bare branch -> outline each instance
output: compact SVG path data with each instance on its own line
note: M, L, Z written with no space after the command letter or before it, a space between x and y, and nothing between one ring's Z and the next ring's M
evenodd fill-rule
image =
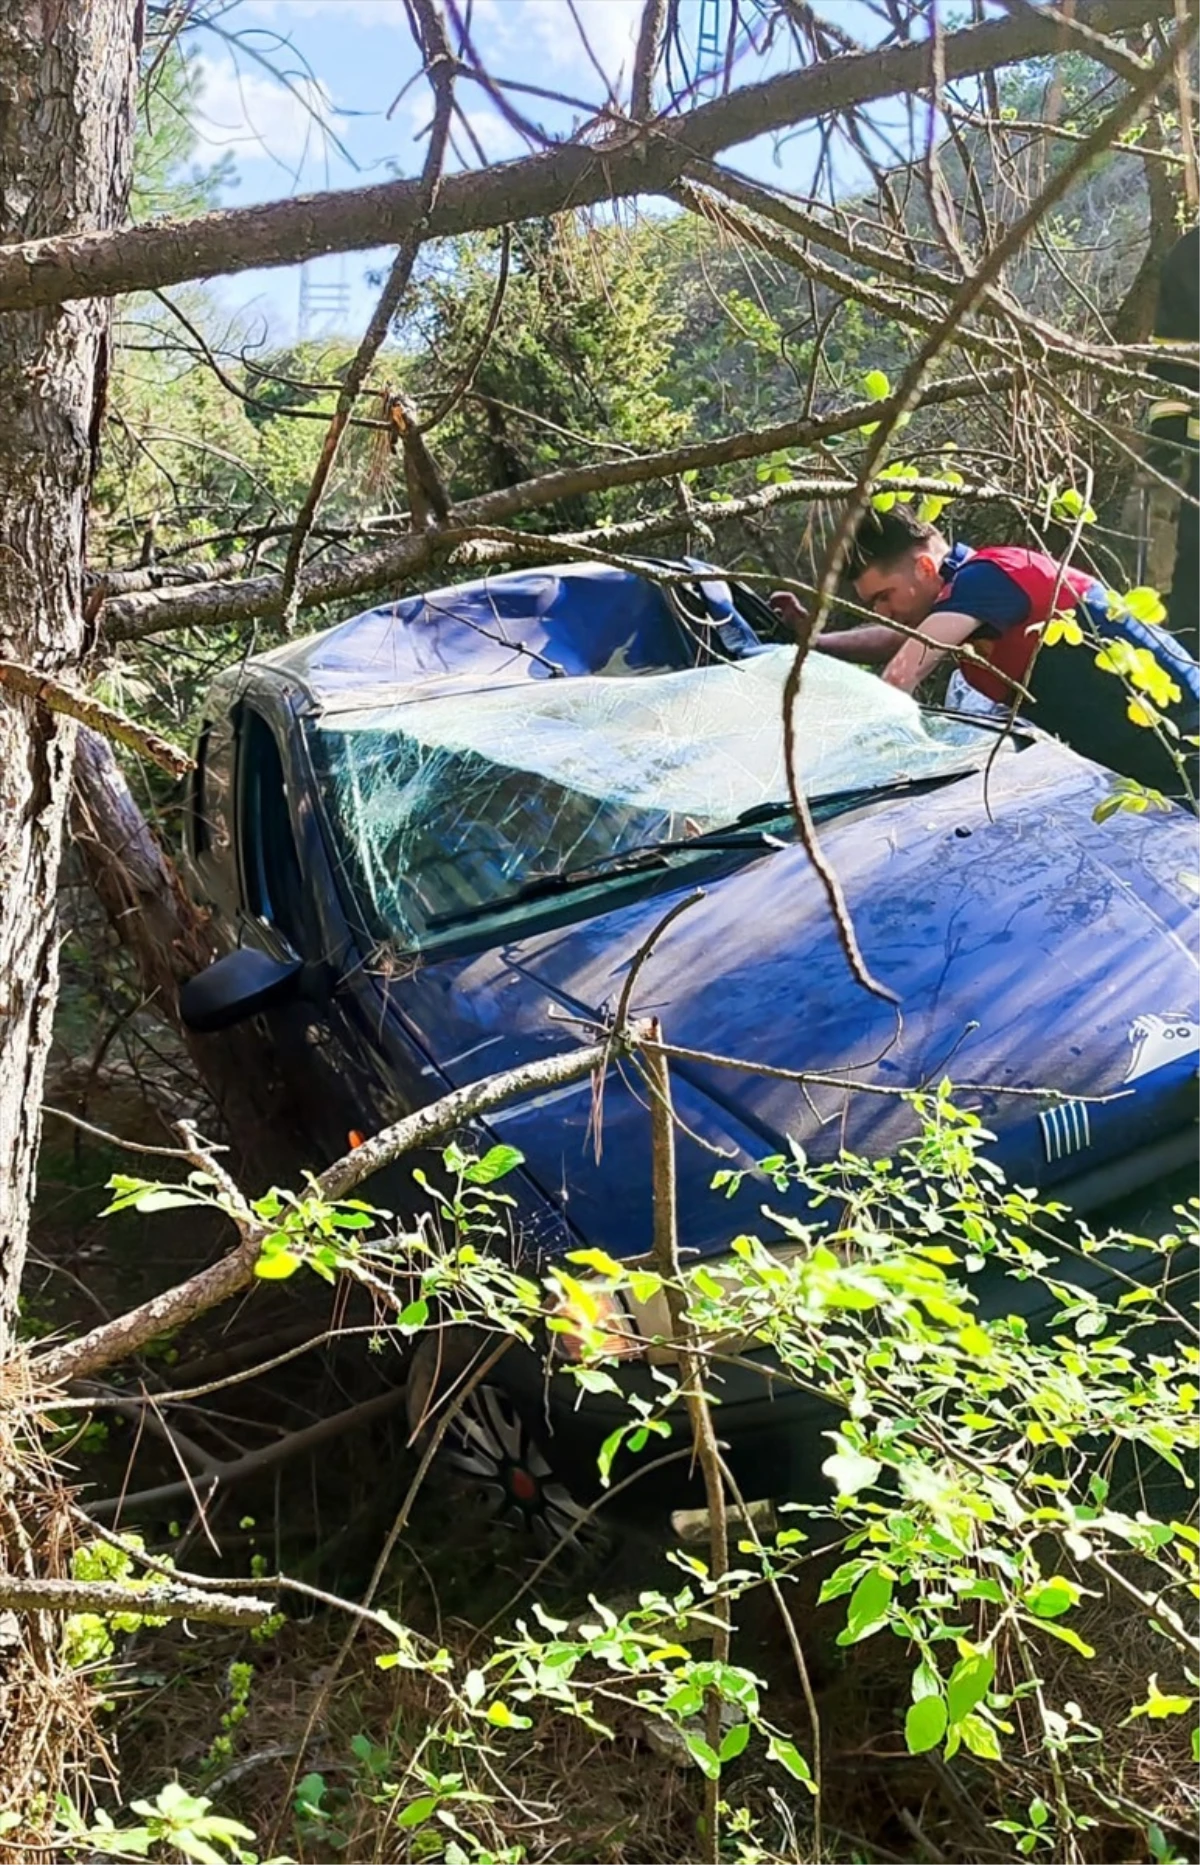
M52 712L70 717L92 728L114 742L145 757L176 779L193 769L193 761L187 754L154 731L140 724L94 697L80 692L45 674L13 662L0 662L0 687L43 706Z
M793 448L805 448L887 417L893 402L863 402L823 418L805 417L647 455L569 467L462 502L456 509L457 524L438 533L408 537L336 561L307 567L299 582L299 606L310 606L382 589L391 591L476 534L474 527L593 492L662 479ZM101 628L108 641L136 640L172 629L215 626L276 612L281 580L272 574L233 583L195 584L184 590L156 590L108 600L101 611ZM928 384L913 406L933 406L1026 388L1029 370L1014 365ZM1042 358L1041 368L1048 373L1069 373L1079 368L1078 356L1063 352ZM1127 369L1125 376L1136 384L1141 378Z
M272 1226L259 1222L209 1154L191 1152L194 1161L225 1185L225 1206L241 1234L237 1247L215 1264L75 1340L39 1354L33 1363L37 1377L53 1383L86 1377L142 1349L151 1340L175 1330L251 1286L262 1241ZM313 1194L330 1202L346 1197L366 1178L405 1153L425 1145L520 1096L579 1081L620 1055L637 1033L614 1032L610 1039L525 1065L455 1091L389 1127L326 1169L314 1182Z
M280 608L285 629L291 631L298 609L297 584L304 547L333 468L340 443L358 395L402 301L434 207L443 168L454 98L453 88L454 64L436 0L409 0L419 21L424 69L436 97L425 167L419 180L411 228L401 244L364 336L344 377L307 496L296 519L285 562L280 593Z
M631 93L631 115L635 122L647 121L654 115L653 95L655 75L662 46L668 15L668 0L644 0L635 54Z
M320 1419L312 1425L291 1433L224 1463L208 1459L206 1468L197 1472L192 1481L176 1481L87 1504L88 1513L97 1520L192 1498L206 1505L217 1492L313 1450L396 1409L405 1400L405 1387L401 1383L373 1398ZM94 1400L97 1411L106 1408L104 1398Z
M150 1617L192 1621L238 1627L254 1627L266 1622L274 1609L269 1603L248 1596L234 1597L169 1583L153 1588L132 1588L118 1584L55 1579L32 1579L0 1573L0 1609L31 1612L118 1614L140 1613Z

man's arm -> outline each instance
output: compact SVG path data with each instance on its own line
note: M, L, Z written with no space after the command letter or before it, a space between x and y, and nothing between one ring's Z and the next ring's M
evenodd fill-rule
M883 664L891 658L903 636L885 624L879 623L822 632L815 644L816 649L837 658L865 664ZM803 606L790 591L778 591L770 597L770 605L778 617L799 640L802 636L803 626L807 618Z
M889 659L882 676L886 683L906 692L913 692L945 656L948 649L963 645L978 631L981 625L978 617L951 610L939 610L928 618L919 631L922 640L906 639L902 647Z
M857 625L846 629L822 632L815 645L817 650L833 657L862 664L880 665L891 661L896 654L897 643L904 641L906 637L885 623Z

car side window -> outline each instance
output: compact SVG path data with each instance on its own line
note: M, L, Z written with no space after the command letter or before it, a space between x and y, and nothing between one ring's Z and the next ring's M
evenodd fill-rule
M189 816L189 830L192 856L224 855L231 845L230 808L232 799L235 741L236 734L233 719L223 716L204 723L199 738L192 780Z
M243 717L239 786L244 876L247 904L253 914L276 928L298 953L304 951L304 890L300 862L290 816L281 757L275 735L263 717L246 708Z

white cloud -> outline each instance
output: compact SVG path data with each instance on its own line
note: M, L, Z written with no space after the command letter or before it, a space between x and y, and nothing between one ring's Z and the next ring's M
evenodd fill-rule
M598 82L588 60L575 19L565 0L477 0L475 14L481 39L486 34L508 54L521 47L525 69L500 74L540 81L537 65L544 57L560 72L569 67L588 74L589 89ZM576 0L575 10L593 53L608 77L615 83L623 69L628 76L642 0Z
M196 62L201 85L195 119L197 134L209 146L234 149L240 160L270 159L293 170L312 157L323 158L330 146L325 126L332 121L332 98L322 82L299 73L289 74L286 82L252 66L236 63L231 55L217 58L200 56Z
M507 65L495 74L536 82L545 81L547 63L560 75L568 69L577 74L574 89L583 85L588 96L598 84L567 0L477 0L473 10L473 35L483 57L499 53ZM244 0L245 11L283 31L297 18L346 19L364 27L397 29L409 37L411 28L404 0ZM575 9L595 58L615 85L622 72L628 78L643 0L575 0Z
M408 15L404 0L243 0L245 12L286 31L289 23L297 18L312 18L317 16L351 18L358 25L377 28L400 29L408 34L410 30Z

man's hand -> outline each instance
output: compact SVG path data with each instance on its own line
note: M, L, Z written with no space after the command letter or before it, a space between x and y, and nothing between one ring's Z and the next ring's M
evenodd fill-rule
M777 617L796 638L800 640L807 621L807 612L796 596L791 591L781 590L770 594L769 605Z

